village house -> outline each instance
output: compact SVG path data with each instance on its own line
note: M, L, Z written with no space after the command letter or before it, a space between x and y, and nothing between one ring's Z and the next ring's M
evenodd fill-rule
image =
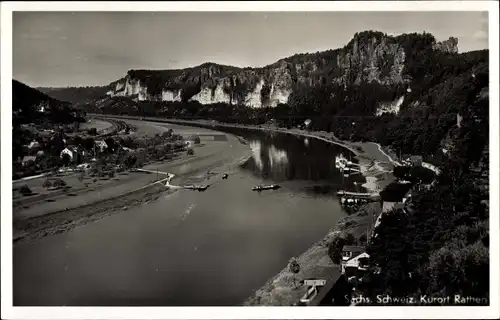
M84 163L77 165L77 169L80 171L87 171L91 169L91 165L88 163Z
M370 256L365 252L364 252L352 258L346 262L343 266L342 273L348 278L354 277L359 278L363 277L370 269L369 260Z
M403 202L384 201L383 200L382 209L382 213L384 213L393 210L399 209L403 209L404 207L404 206Z
M402 158L402 163L407 166L417 166L421 165L423 161L423 157L422 156L414 155L403 155Z
M107 147L108 149L108 146L104 140L97 140L95 141L95 145L98 149L99 147L100 152L103 152Z
M304 122L304 129L309 129L312 121L310 120L312 119L306 119Z
M32 164L36 162L36 157L34 156L24 156L22 159L21 164L22 162L22 166L27 166Z
M35 141L33 141L28 145L28 149L33 150L38 150L40 148L40 144L39 142L34 140Z
M350 259L351 259L355 257L364 252L365 252L365 247L363 246L348 245L344 245L342 249L342 259L341 264L343 269L345 265Z
M84 155L84 151L81 150L77 147L67 146L69 147L67 147L61 151L60 156L61 160L66 153L69 157L71 162L77 162L81 161L81 160Z
M60 158L64 158L62 157L66 154L70 157L71 161L73 160L74 152L74 151L71 147L67 147L63 149L60 154Z

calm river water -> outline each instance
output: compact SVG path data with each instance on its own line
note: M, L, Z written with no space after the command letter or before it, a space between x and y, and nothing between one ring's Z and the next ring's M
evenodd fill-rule
M345 178L334 166L335 156L341 153L348 158L350 152L340 147L317 140L281 134L272 134L246 130L228 130L248 139L254 155L225 181L204 192L192 192L184 190L73 230L67 233L48 237L36 242L19 244L14 247L14 305L120 306L224 306L239 305L258 288L283 268L291 257L299 255L326 234L344 214L334 192L339 189L354 189L353 180L364 181L360 176ZM280 190L259 193L250 191L252 186L267 182L278 182L283 186Z

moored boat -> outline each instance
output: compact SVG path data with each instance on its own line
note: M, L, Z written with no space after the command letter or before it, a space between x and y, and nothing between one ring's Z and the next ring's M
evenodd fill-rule
M184 189L195 190L199 191L203 191L208 190L206 189L210 186L208 185L187 185L189 186L184 186Z
M259 185L252 188L253 191L272 190L275 190L280 188L282 186L275 184L271 184L273 185L264 185L266 186Z

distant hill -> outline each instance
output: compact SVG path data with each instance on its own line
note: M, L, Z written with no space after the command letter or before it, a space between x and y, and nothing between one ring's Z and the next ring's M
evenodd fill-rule
M70 102L62 101L53 98L16 80L12 80L12 102L13 124L17 125L25 123L69 123L81 120L81 114L75 111Z
M43 87L39 87L36 89L56 99L63 101L68 101L76 105L81 102L86 101L92 100L101 97L105 97L107 92L109 91L110 86L90 86L86 87L69 87L61 88Z

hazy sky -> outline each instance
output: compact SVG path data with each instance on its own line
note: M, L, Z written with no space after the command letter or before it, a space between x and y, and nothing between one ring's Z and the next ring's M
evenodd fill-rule
M158 13L132 12L13 12L13 74L14 78L31 86L63 86L104 85L124 76L128 69L159 69L182 68L210 62L239 66L262 66L296 53L313 52L342 47L358 32L371 29L392 34L428 31L439 40L444 40L451 36L459 37L459 48L461 52L488 48L487 13L475 12L271 12L162 12Z

